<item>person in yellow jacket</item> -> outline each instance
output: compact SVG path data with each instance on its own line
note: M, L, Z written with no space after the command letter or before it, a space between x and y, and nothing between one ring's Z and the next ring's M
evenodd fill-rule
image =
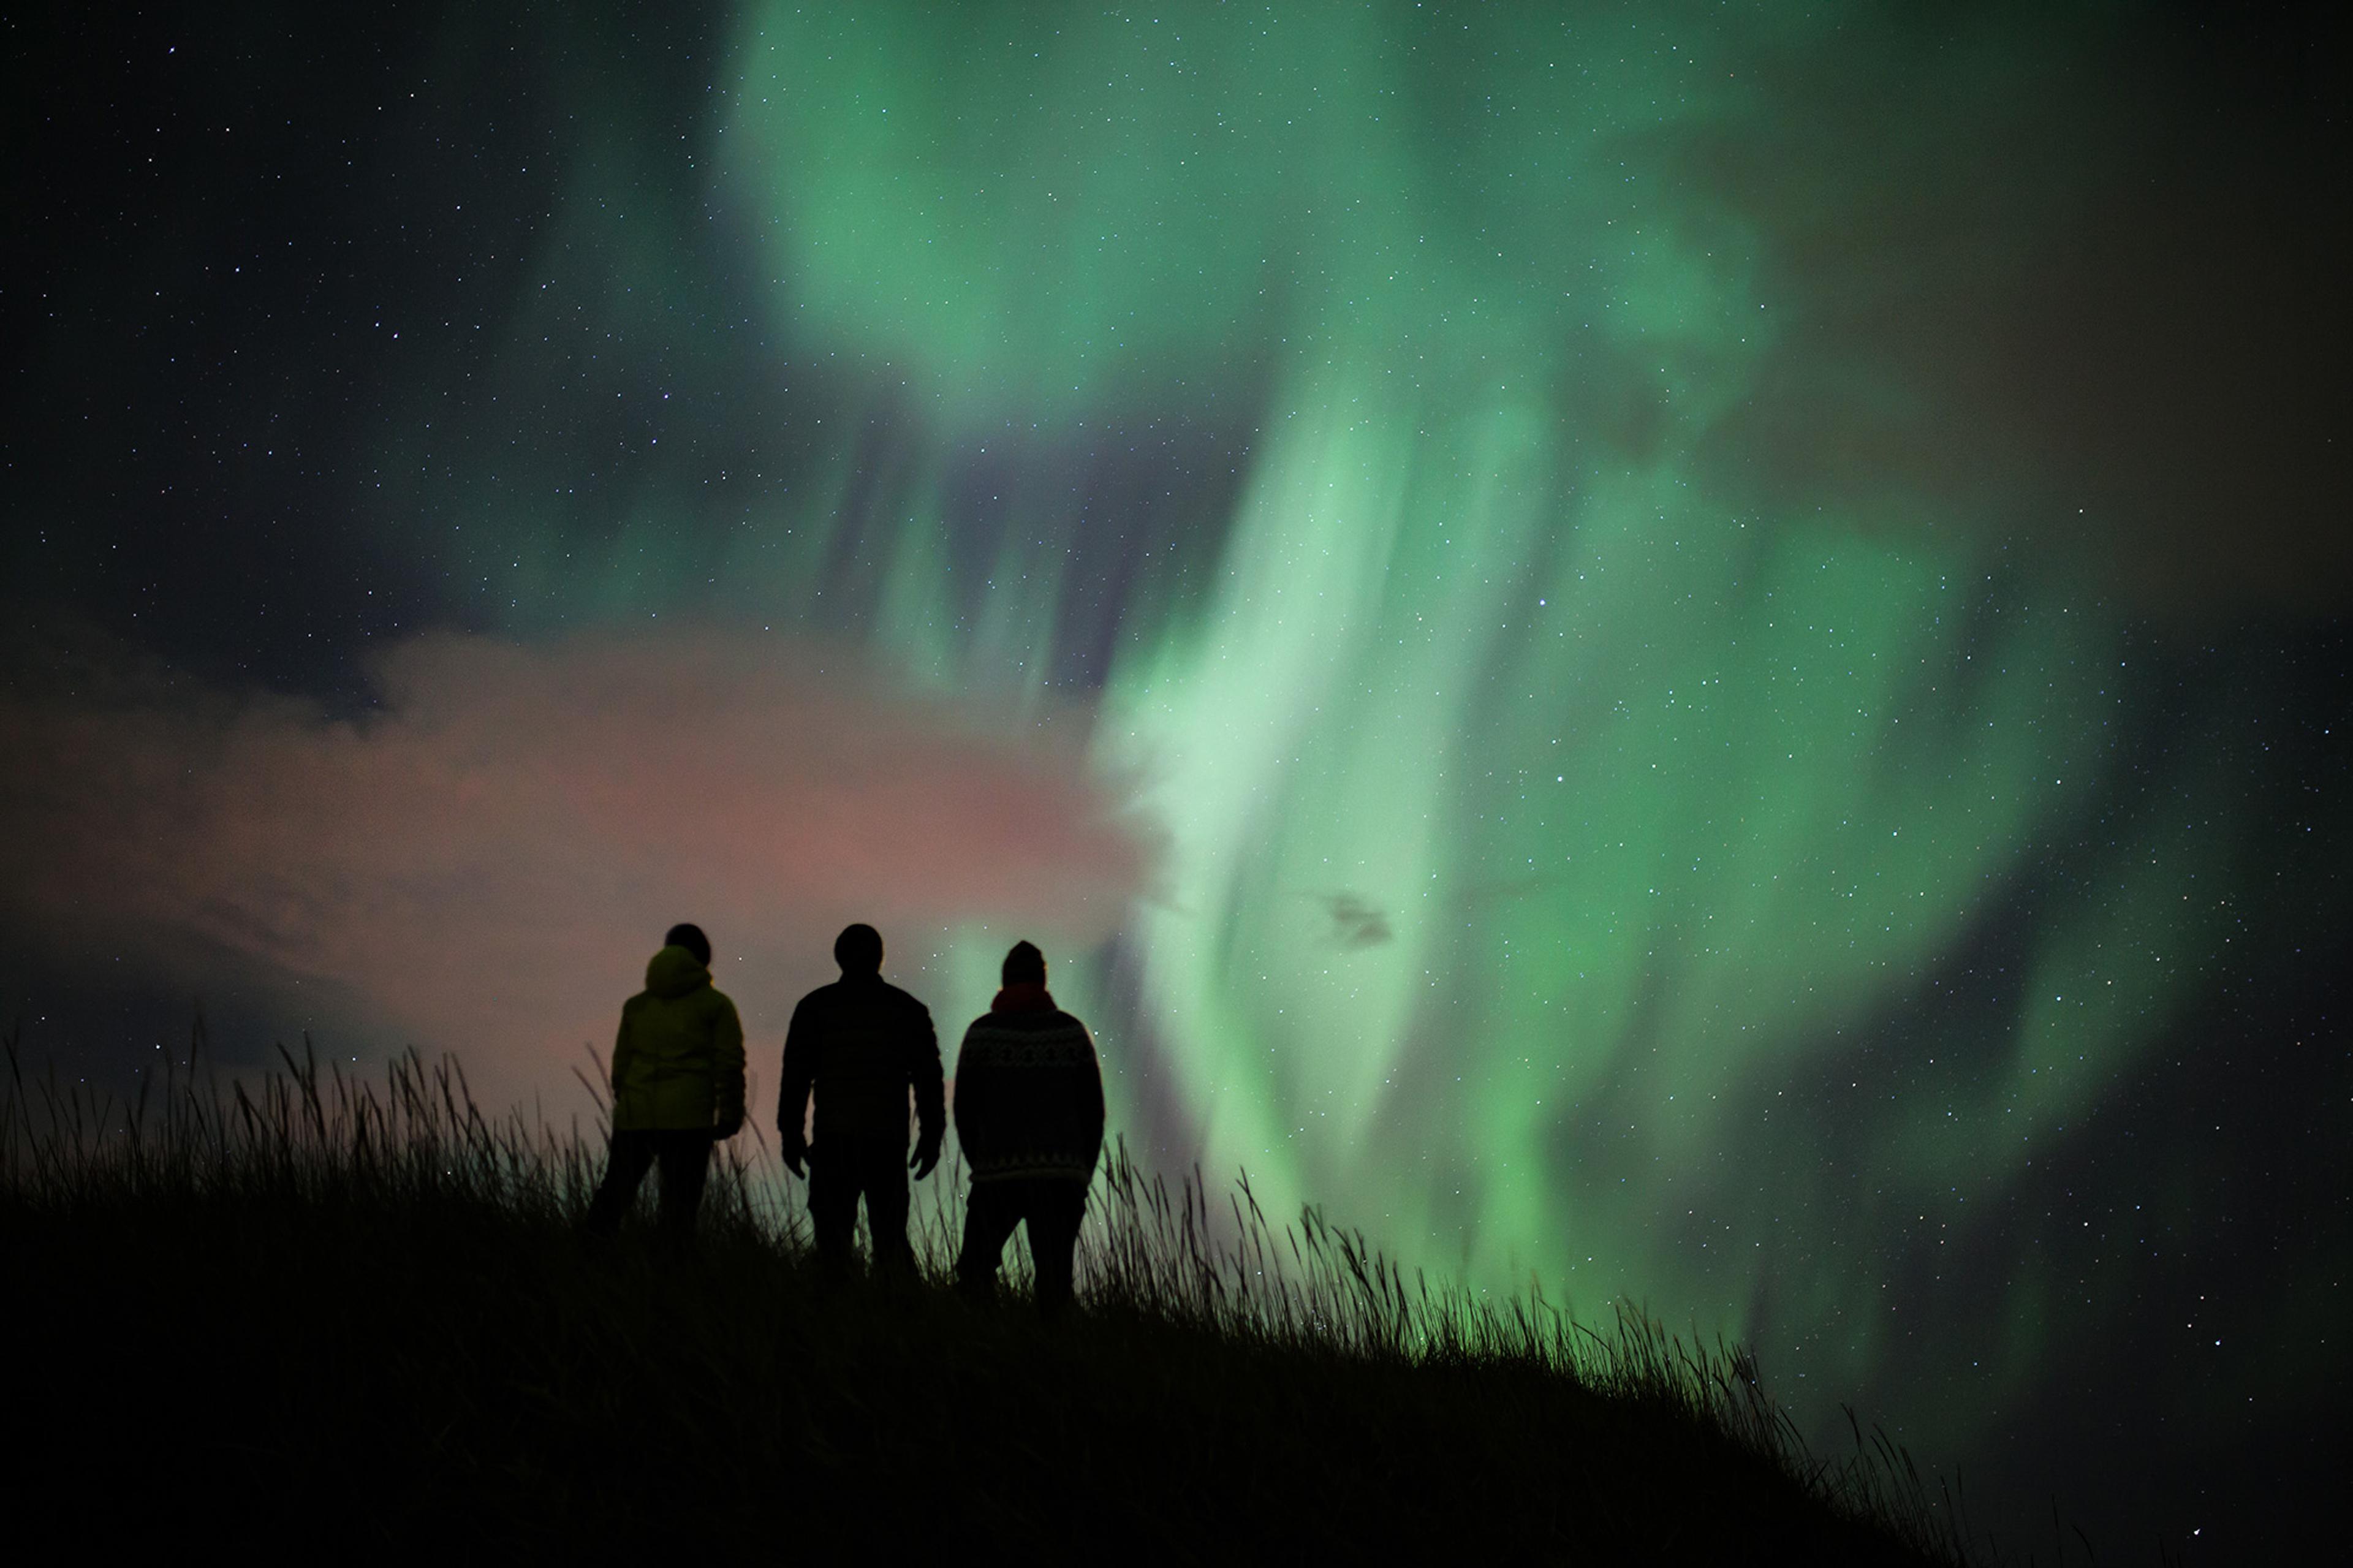
M647 963L645 989L625 1003L611 1063L612 1129L607 1172L592 1204L587 1226L592 1233L613 1234L652 1164L660 1165L659 1232L670 1242L684 1241L693 1230L714 1142L735 1135L743 1122L745 1060L740 1020L733 1001L712 986L709 940L695 924L679 924L667 932L664 947Z

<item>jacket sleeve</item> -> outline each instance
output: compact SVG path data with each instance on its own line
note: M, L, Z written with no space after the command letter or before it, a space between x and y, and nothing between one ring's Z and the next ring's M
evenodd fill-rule
M1095 1046L1091 1033L1084 1031L1082 1025L1082 1028L1088 1044L1088 1063L1080 1089L1081 1100L1080 1111L1092 1127L1093 1142L1099 1155L1106 1121L1106 1107L1101 1071L1099 1049Z
M782 1062L777 1128L789 1146L805 1136L807 1102L812 1088L818 1047L816 1021L810 1016L809 1003L806 998L796 1008L788 1027Z
M713 1019L712 1043L716 1124L741 1121L744 1109L745 1058L740 1016L731 998L718 996L720 1005Z
M942 1058L934 1022L927 1009L919 1003L913 1005L910 1026L911 1078L913 1089L920 1140L935 1147L944 1136L945 1117Z
M965 1041L961 1045L954 1076L955 1090L953 1119L959 1142L965 1150L968 1160L977 1134L982 1134L986 1121L985 1100L987 1089L984 1075L975 1063L969 1048L969 1033L967 1029Z
M635 1048L632 1039L632 1011L626 1004L623 1008L608 1068L609 1084L616 1108L634 1061Z

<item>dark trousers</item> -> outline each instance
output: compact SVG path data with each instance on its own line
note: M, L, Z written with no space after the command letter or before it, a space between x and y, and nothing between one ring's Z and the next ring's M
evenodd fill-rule
M607 1170L592 1203L587 1226L592 1233L609 1235L617 1232L649 1169L658 1162L660 1169L658 1224L660 1236L680 1242L691 1236L706 1181L713 1137L708 1129L616 1131L611 1135Z
M913 1258L905 1234L911 1197L904 1141L879 1140L850 1141L835 1138L811 1147L807 1152L809 1212L820 1261L844 1268L853 1260L855 1223L859 1200L863 1195L876 1267L896 1272L912 1272Z
M975 1183L972 1187L957 1268L959 1285L969 1291L985 1292L994 1282L1004 1247L1018 1224L1027 1223L1029 1246L1035 1270L1035 1300L1041 1311L1059 1312L1072 1300L1075 1245L1084 1213L1086 1183L1065 1178L1021 1178Z

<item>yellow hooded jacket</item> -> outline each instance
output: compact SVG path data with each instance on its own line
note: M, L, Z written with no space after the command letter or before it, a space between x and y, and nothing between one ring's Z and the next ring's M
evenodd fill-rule
M625 1003L612 1059L613 1126L616 1131L686 1130L740 1121L744 1103L745 1061L740 1019L732 1000L712 988L709 970L683 947L665 946L648 962L645 990Z

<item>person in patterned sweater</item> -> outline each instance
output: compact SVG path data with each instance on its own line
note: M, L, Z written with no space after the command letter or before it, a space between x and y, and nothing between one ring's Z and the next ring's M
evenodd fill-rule
M1005 1245L1018 1224L1027 1223L1039 1310L1057 1315L1071 1303L1074 1253L1089 1183L1100 1154L1106 1119L1096 1047L1081 1020L1058 1009L1046 986L1046 965L1041 951L1026 940L1013 946L1001 965L1003 985L987 1014L971 1023L965 1034L955 1073L954 1120L973 1182L957 1270L960 1288L976 1296L991 1293Z

